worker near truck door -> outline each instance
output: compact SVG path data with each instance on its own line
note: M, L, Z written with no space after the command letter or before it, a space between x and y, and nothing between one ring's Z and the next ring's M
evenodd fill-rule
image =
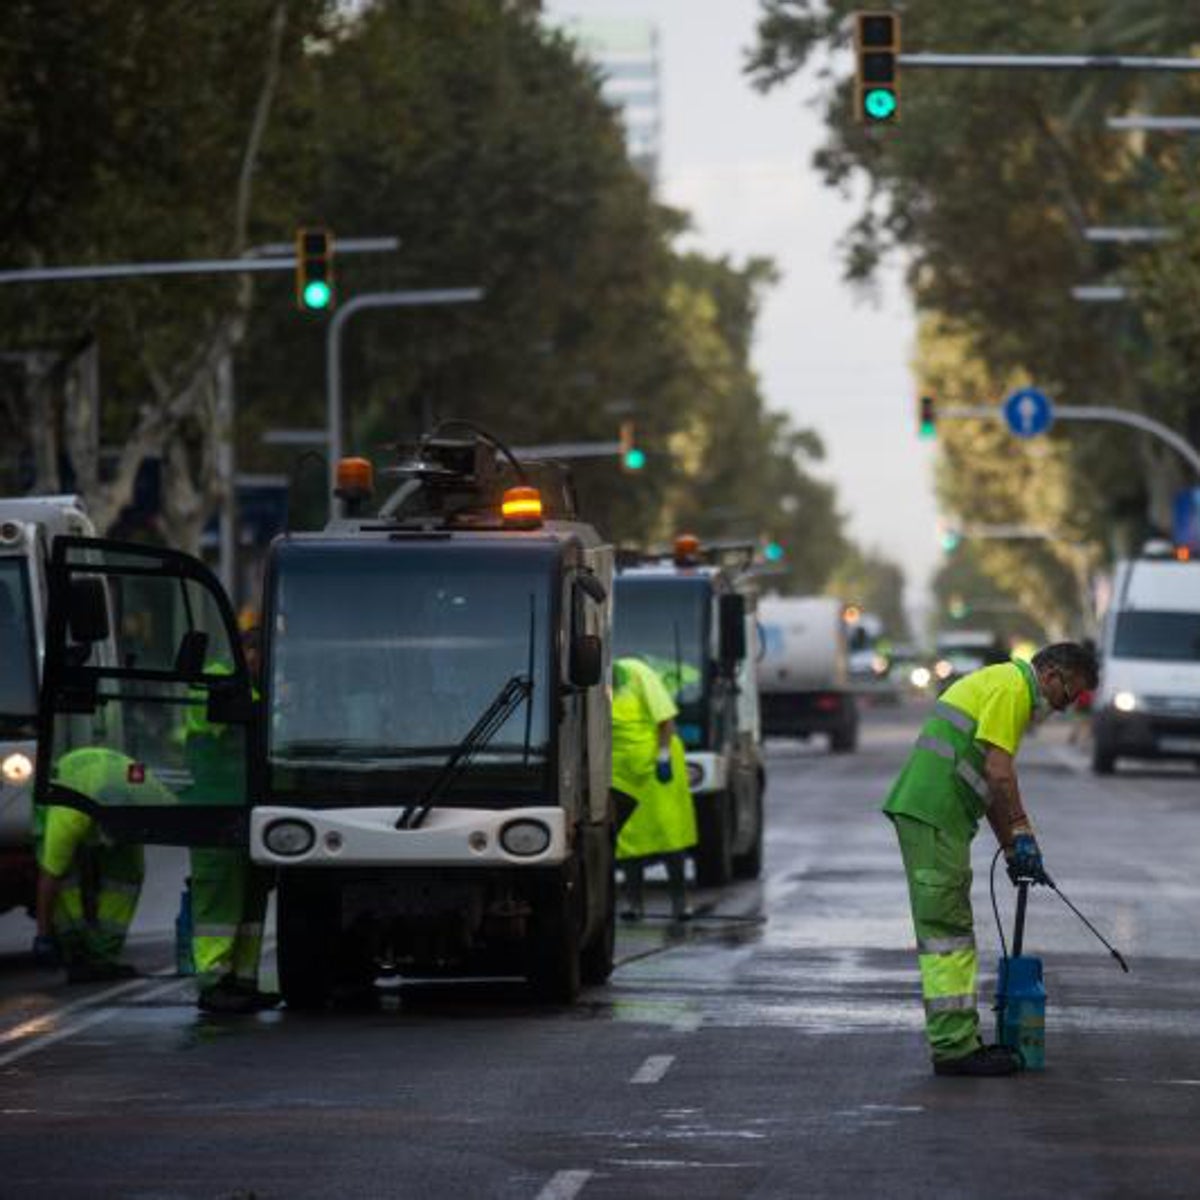
M270 882L267 872L251 862L245 849L196 847L190 851L190 883L192 918L192 949L198 984L198 1007L204 1012L244 1015L277 1006L280 996L258 989L259 966ZM226 725L209 721L203 701L189 707L185 718L186 752L197 800L210 795L215 803L228 803L231 797L245 797L244 758ZM261 641L257 626L242 631L242 644L252 682L257 686L261 665ZM205 674L232 674L228 664L206 663Z
M631 812L620 826L615 853L625 875L626 901L623 917L639 921L644 914L644 866L661 860L667 867L672 916L677 922L690 918L686 894L685 853L698 842L693 800L687 782L684 748L674 729L678 709L658 674L639 658L627 657L613 661L612 743L613 785L620 806Z
M81 810L61 805L47 805L34 813L39 873L36 906L37 931L33 956L44 965L62 962L69 982L89 982L126 978L136 975L136 968L119 960L134 916L144 877L144 857L141 845L109 843L94 819ZM60 785L100 804L175 804L176 798L145 766L116 751L100 747L84 747L65 753L54 767L54 779Z
M1065 711L1083 691L1096 686L1097 670L1094 656L1086 648L1070 642L1051 645L1034 654L1031 664L1019 659L978 669L953 683L936 702L885 802L884 810L896 829L907 879L921 974L927 1036L936 1075L1000 1076L1014 1073L1022 1065L1016 1052L1004 1046L985 1046L980 1038L976 996L977 962L970 894L971 883L970 846L983 815L1006 853L1010 878L1047 883L1040 847L1023 804L1014 760L1028 726L1055 711Z

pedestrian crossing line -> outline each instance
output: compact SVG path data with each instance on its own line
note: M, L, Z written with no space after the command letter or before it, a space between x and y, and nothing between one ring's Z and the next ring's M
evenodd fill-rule
M140 988L145 988L150 980L137 980L105 991L98 995L39 1016L8 1032L3 1040L10 1041L22 1036L30 1038L25 1043L0 1054L0 1068L44 1049L114 1017L124 1011L119 1007L109 1005L107 1001ZM141 991L137 999L148 1000L188 986L191 980L172 978L167 984ZM86 1015L68 1024L52 1029L65 1015L81 1008L89 1009Z
M675 1059L675 1055L652 1055L647 1058L630 1079L631 1084L651 1084L659 1082L663 1078Z
M573 1200L581 1191L593 1174L592 1170L565 1170L556 1172L538 1194L536 1200Z

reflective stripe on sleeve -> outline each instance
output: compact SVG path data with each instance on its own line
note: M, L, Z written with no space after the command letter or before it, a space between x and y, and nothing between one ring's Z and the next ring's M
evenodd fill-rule
M968 735L973 734L977 723L964 712L943 701L937 701L933 709L933 716L947 721L960 731Z
M922 749L933 753L942 758L953 762L955 758L954 748L948 743L932 735L923 734L917 738L915 745L917 749Z

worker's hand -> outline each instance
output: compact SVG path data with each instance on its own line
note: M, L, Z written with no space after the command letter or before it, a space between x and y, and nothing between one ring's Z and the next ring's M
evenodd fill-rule
M1016 836L1006 853L1008 874L1014 886L1023 880L1039 884L1047 884L1051 881L1045 871L1041 852L1035 837L1031 834L1023 833Z
M672 778L672 766L669 752L663 752L658 757L655 768L655 774L658 781L664 784L671 782Z
M57 939L52 935L45 935L39 934L34 937L31 948L34 961L38 966L53 968L62 965L61 951Z

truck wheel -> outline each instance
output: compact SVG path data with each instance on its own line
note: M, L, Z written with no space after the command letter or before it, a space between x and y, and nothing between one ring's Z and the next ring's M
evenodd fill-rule
M1115 769L1116 756L1111 746L1108 742L1097 735L1094 740L1092 755L1092 769L1094 774L1101 775L1112 775Z
M762 869L764 826L763 786L760 780L756 784L755 802L753 806L755 826L754 838L750 847L743 854L733 856L733 875L739 879L758 879Z
M693 851L697 884L701 887L721 887L731 880L733 873L731 796L721 791L696 805L698 843Z
M285 873L280 880L278 890L278 970L281 993L288 1009L304 1011L320 1010L327 1006L334 988L340 914L336 890L291 877Z
M568 887L568 876L564 874L553 878L544 888L540 887L527 946L528 959L527 978L535 998L542 1002L563 1005L573 1003L581 987L581 960L579 940L578 889ZM578 882L578 870L573 873Z
M605 983L611 975L614 959L616 919L616 890L611 859L607 874L603 882L604 894L604 916L602 926L581 953L580 964L582 983L589 985L600 985Z
M851 720L845 720L830 736L830 747L833 754L853 753L857 747L857 723Z

